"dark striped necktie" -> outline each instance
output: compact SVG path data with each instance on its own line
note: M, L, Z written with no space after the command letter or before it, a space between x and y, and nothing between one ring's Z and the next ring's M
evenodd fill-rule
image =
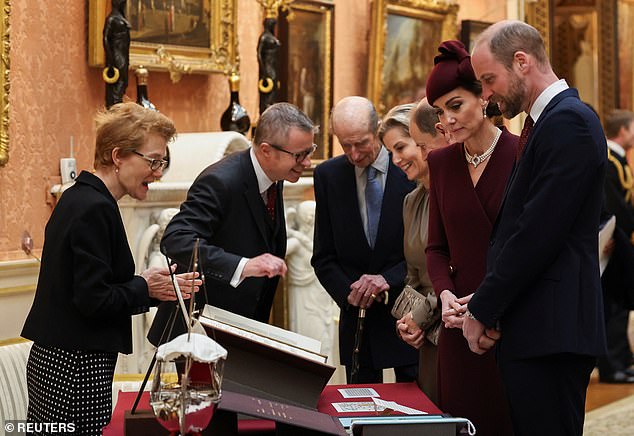
M267 190L267 200L266 205L267 211L272 221L275 221L275 212L277 196L277 186L276 188L277 183L273 183Z

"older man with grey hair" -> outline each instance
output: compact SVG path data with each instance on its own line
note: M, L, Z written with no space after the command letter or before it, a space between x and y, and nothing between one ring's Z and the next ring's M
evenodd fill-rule
M391 304L403 288L406 271L403 250L403 224L402 215L403 199L414 187L401 170L392 163L388 152L379 141L377 134L379 122L375 108L370 101L362 97L347 97L338 102L332 112L332 128L344 151L344 155L333 158L317 167L314 174L316 209L314 248L312 262L319 280L340 307L339 344L341 362L345 365L348 382L365 383L381 383L382 369L394 367L397 381L412 381L416 379L417 367L417 353L395 335L394 321L390 313ZM359 366L353 381L352 367L357 321L361 308L366 310L365 323L357 355Z

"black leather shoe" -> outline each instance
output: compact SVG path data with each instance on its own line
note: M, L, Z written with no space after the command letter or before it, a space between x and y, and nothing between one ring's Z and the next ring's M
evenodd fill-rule
M625 371L615 371L615 372L606 376L600 376L598 380L602 383L624 383L622 384L630 383L634 383L634 375L630 375Z

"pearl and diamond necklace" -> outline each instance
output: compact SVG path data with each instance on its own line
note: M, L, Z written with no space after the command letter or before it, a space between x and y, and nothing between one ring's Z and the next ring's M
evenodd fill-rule
M488 159L494 150L501 135L502 131L498 128L496 128L497 132L495 137L490 147L483 153L479 156L475 153L472 157L467 150L466 146L464 146L465 158L468 164L472 164L475 169L481 163Z

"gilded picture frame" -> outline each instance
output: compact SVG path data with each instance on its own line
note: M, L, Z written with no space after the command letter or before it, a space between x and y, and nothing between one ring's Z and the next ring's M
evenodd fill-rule
M130 67L135 68L142 65L150 70L161 71L169 71L173 81L179 80L182 74L199 73L225 73L238 66L237 9L237 0L199 0L187 2L167 2L159 0L128 1L126 9L126 17L131 25ZM105 20L110 10L110 0L89 0L89 33L88 62L90 66L103 67L105 60L102 37Z
M568 77L571 63L573 67L578 58L570 60L570 45L579 45L574 51L581 55L583 51L579 35L569 32L564 28L559 28L564 16L576 15L588 17L589 27L584 37L594 38L591 51L592 63L598 77L594 79L598 85L594 107L601 118L618 105L618 59L616 59L617 47L617 30L614 26L617 22L617 3L610 1L588 0L537 0L525 3L525 21L535 27L542 35L548 51L554 71L560 77L565 78L570 86L575 87L579 86L575 81L574 77Z
M0 58L0 85L1 89L0 128L0 167L5 166L9 160L9 116L10 66L10 23L9 19L11 10L11 5L10 0L2 0L0 15L0 35L1 39Z
M462 20L461 25L461 40L469 53L472 50L476 40L481 33L493 23L475 20Z
M618 97L619 95L618 108L629 110L634 110L634 59L632 59L632 53L634 53L634 0L618 0L617 7L617 24L618 70L619 86Z
M383 114L395 105L417 101L424 97L426 79L433 66L433 59L436 55L439 43L445 40L458 38L457 15L459 6L455 4L440 3L435 0L376 0L373 5L372 14L368 87L368 96L374 103L379 113Z
M304 111L313 122L321 128L315 136L316 150L312 160L314 166L332 156L332 136L330 132L330 111L332 104L332 91L334 28L334 5L331 1L313 0L297 0L290 5L290 16L283 16L279 24L279 37L282 46L281 61L282 66L280 99L294 104Z

